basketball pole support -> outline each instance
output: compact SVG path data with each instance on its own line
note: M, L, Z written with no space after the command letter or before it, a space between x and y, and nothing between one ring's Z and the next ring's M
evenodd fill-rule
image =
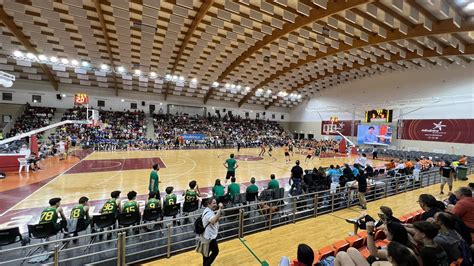
M60 122L49 125L48 126L33 130L29 132L20 134L0 141L0 145L2 145L31 136L45 131L54 128L62 126L68 124L90 124L93 122L89 120L66 120Z

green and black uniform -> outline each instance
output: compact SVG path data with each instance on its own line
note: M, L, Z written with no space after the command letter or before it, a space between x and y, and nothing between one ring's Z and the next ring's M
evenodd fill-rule
M56 207L48 207L44 209L41 214L39 224L42 224L53 223L56 231L59 231L61 226L60 225L58 222L58 218L57 209Z
M235 183L231 183L228 187L228 193L230 196L231 200L233 200L235 196L236 195L240 194L240 185Z
M166 196L165 194L164 204L167 205L173 205L177 204L177 196L174 194L167 194Z
M197 200L198 200L197 191L188 189L188 190L185 191L185 195L184 196L185 202L193 202Z
M139 209L138 205L136 201L132 200L133 201L129 201L125 202L124 206L123 207L123 213L129 213L138 212L139 210Z
M150 198L146 204L145 209L154 209L161 208L161 204L159 200L158 199L152 198L151 200Z
M102 214L117 214L118 207L117 204L117 199L112 198L112 199L107 200L103 206L100 212Z
M234 158L230 158L226 160L227 166L227 170L226 179L230 179L231 177L235 177L235 169L237 162Z
M87 214L87 213L84 208L84 205L80 204L78 204L71 210L70 219L84 219L87 226L90 222L90 219Z
M152 170L150 174L149 187L149 192L154 192L158 195L156 196L159 200L160 199L159 186L159 177L157 171L153 170ZM154 181L153 183L153 187L152 185L152 181Z
M225 187L221 185L216 185L218 186L214 186L212 189L213 194L217 201L218 199L219 201L219 198L225 195Z
M268 184L268 189L277 189L279 188L279 184L277 180L276 179L272 179Z

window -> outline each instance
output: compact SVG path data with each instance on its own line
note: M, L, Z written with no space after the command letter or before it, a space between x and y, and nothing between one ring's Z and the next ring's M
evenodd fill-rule
M133 109L137 109L137 103L131 103L130 108Z
M284 120L285 119L283 114L282 116L281 114L281 120Z
M249 116L249 112L245 112L245 117L248 118Z
M274 115L276 114L272 114L272 119L275 119L276 116Z
M12 101L12 93L3 92L2 95L2 100L5 101Z
M12 116L10 115L3 115L2 117L2 121L3 123L7 123L11 122L12 118Z
M103 100L98 100L97 104L99 108L100 107L105 107L105 101Z
M41 103L41 95L32 95L32 102L35 103Z
M313 140L314 138L314 134L308 134L308 138L309 140Z
M259 118L260 117L260 113L256 113L256 118Z

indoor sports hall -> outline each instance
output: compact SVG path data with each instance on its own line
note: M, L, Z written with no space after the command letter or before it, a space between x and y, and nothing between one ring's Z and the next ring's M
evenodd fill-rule
M457 266L474 265L474 2L469 0L200 0L0 0L0 265L214 265L345 266L362 265Z

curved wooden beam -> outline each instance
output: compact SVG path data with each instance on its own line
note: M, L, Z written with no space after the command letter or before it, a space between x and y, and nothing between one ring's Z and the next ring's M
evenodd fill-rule
M444 50L442 55L438 54L435 50L427 49L423 50L423 55L419 55L416 51L411 52L407 52L405 57L401 57L400 55L391 55L388 60L383 57L378 57L376 62L367 61L367 63L361 64L355 62L352 67L345 66L342 70L337 70L332 73L325 71L325 75L315 77L295 87L288 91L288 93L294 92L312 83L324 78L346 72L351 70L365 67L369 67L373 65L378 65L386 63L401 61L411 60L416 59L422 59L434 57L455 56L459 56L469 54L474 54L474 43L466 45L464 53L460 51L456 48L448 47ZM268 109L276 103L277 99L273 99L264 109Z
M193 21L187 31L182 43L181 44L176 58L173 65L171 73L173 74L175 72L179 62L189 41L193 34L196 29L213 4L215 0L207 0L202 2L202 4ZM170 86L166 86L164 98L166 100L168 95Z
M326 53L318 53L314 56L309 56L304 59L301 59L278 71L261 82L256 86L239 102L238 107L242 106L255 92L258 89L266 85L278 77L283 75L299 67L322 58L353 49L394 41L434 35L456 33L461 32L474 31L474 20L467 20L463 22L460 28L454 25L451 19L447 19L434 24L431 31L427 30L421 23L412 28L408 28L408 31L406 35L398 31L388 32L386 38L379 36L369 36L368 43L360 40L354 40L353 45L343 44L340 45L339 49L331 48L333 47L327 49Z
M39 53L29 40L19 28L16 24L13 19L10 18L3 8L3 6L0 6L0 20L9 30L20 42L29 52L38 55ZM48 66L39 62L38 63L43 72L47 77L49 81L56 91L59 89L58 83L55 78Z
M101 25L103 36L105 40L106 45L109 58L109 60L112 70L115 70L115 66L114 62L109 38L103 13L101 6L100 0L94 0L94 2L97 14ZM112 76L113 78L115 87L116 95L117 97L118 95L118 86L117 79L115 75L115 73L114 72Z
M240 64L263 47L287 34L316 21L320 20L338 13L355 7L360 5L369 3L375 0L354 0L342 2L335 0L331 0L327 5L327 9L317 8L312 9L309 16L299 16L296 18L294 23L287 23L280 29L275 29L270 35L266 35L263 39L257 42L228 66L217 79L218 82L221 82ZM214 88L211 88L204 98L204 103L206 103L214 91Z

